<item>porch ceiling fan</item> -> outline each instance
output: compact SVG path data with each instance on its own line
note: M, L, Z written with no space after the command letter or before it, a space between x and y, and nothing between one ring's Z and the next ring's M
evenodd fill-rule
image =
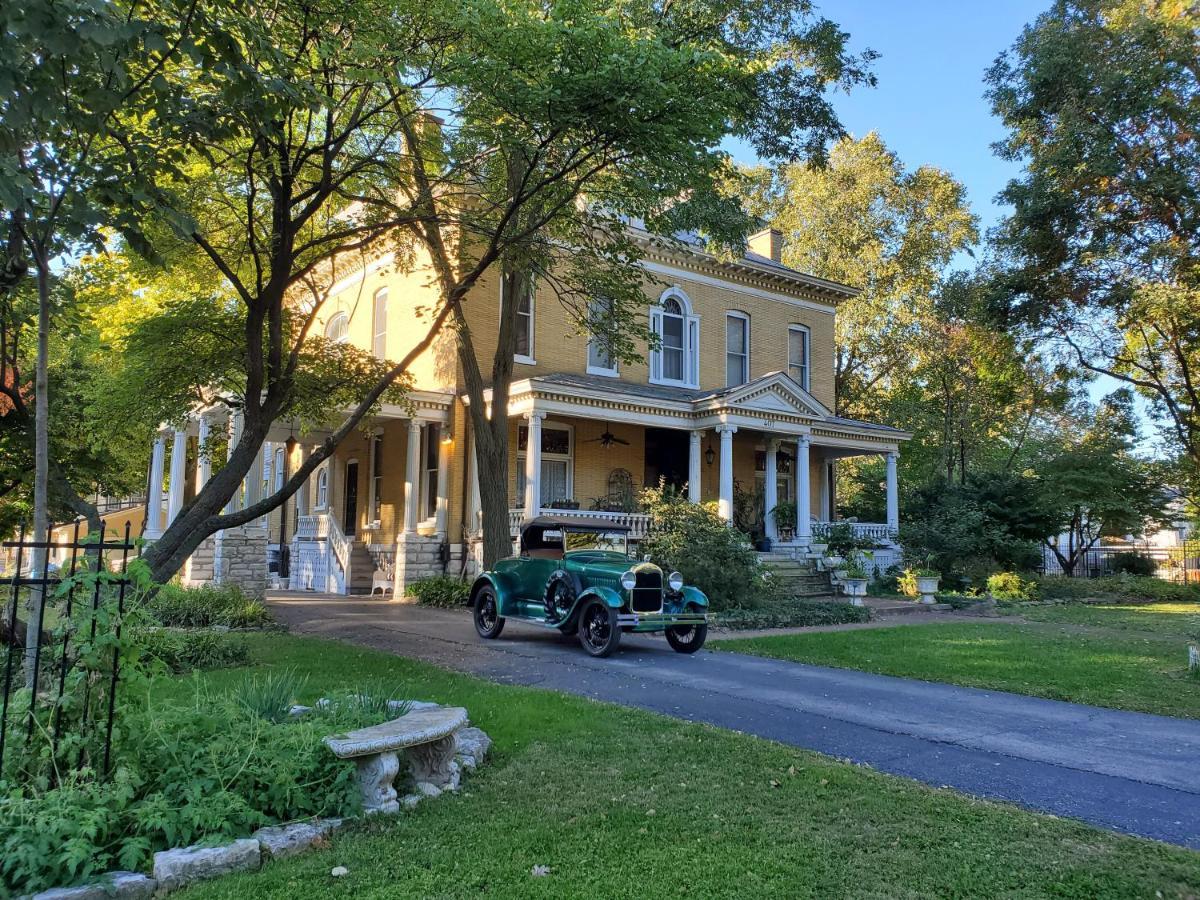
M585 440L584 442L599 442L603 448L607 448L615 444L629 446L629 441L618 437L610 431L607 421L605 424L605 431L598 437Z

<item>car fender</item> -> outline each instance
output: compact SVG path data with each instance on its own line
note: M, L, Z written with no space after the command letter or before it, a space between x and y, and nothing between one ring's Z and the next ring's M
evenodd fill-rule
M589 600L598 599L609 607L619 611L623 605L623 600L618 592L610 588L602 586L591 586L580 593L570 613L563 622L562 627L566 630L574 628L579 613Z
M707 609L709 605L708 597L697 588L686 584L682 589L683 601L680 608L684 608L689 605L693 605L703 610Z
M511 614L516 595L515 596L513 581L502 573L487 571L478 576L471 588L469 596L469 603L473 608L478 590L485 585L490 585L496 594L499 615L503 617Z

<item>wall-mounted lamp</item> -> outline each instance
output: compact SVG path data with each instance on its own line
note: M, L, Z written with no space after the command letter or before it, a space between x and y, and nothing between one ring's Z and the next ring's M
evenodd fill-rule
M708 466L712 467L715 457L715 453L712 446L711 439L705 452L705 459Z

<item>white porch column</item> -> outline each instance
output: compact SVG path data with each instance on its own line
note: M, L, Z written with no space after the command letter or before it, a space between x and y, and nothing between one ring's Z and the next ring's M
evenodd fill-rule
M541 505L541 486L540 482L541 470L542 421L547 413L534 411L527 415L528 432L525 463L525 478L526 486L524 510L526 518L533 518L539 514Z
M831 486L832 474L831 469L832 463L823 458L820 470L821 474L819 488L819 497L820 509L817 516L818 521L825 522L832 521L832 506Z
M408 429L404 502L405 502L403 532L407 534L415 534L417 530L419 497L421 440L423 424L420 420L411 420Z
M212 470L211 452L206 446L209 441L211 424L209 416L201 415L198 424L198 449L196 465L196 493L198 494L210 478Z
M895 533L899 526L898 495L898 479L897 472L898 452L889 452L886 456L887 467L886 472L886 514L888 528Z
M173 522L183 506L185 492L187 433L185 429L175 429L172 445L168 493L167 527Z
M810 476L810 436L802 435L797 438L796 482L797 486L797 506L796 541L805 548L811 543L811 499Z
M720 517L730 524L734 522L734 489L733 466L733 435L737 430L737 426L725 424L716 427L716 431L720 437L719 510Z
M700 503L702 498L702 473L701 464L703 431L690 431L689 440L689 457L688 496L689 502L696 504Z
M468 491L466 501L466 521L469 534L474 534L479 530L480 524L479 511L481 507L479 475L474 434L473 430L466 446L466 463L468 471Z
M779 442L776 438L770 438L766 441L765 458L764 491L764 528L766 536L773 541L778 539L778 530L773 512L778 502L777 454Z
M255 457L251 467L246 477L245 507L249 507L260 502L264 497L264 473L266 466L266 462L271 452L271 444L264 441ZM265 516L254 521L255 524L265 524L267 520Z
M241 439L243 424L243 416L240 411L236 410L231 413L227 424L228 430L228 438L227 459L231 458L237 445ZM225 514L234 512L241 508L242 503L241 486L239 486L231 496L225 507Z
M436 504L435 515L435 532L442 538L446 537L449 498L448 489L452 442L447 439L446 425L440 431L440 441L438 451L438 467Z
M144 534L147 539L156 539L162 536L163 528L162 487L164 477L165 457L165 437L160 433L155 439L153 446L148 488L146 522Z

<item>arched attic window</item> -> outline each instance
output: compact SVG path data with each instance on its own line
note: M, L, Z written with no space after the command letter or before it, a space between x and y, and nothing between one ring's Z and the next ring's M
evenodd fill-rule
M659 337L659 347L651 353L651 382L694 387L698 386L699 360L699 317L693 314L690 300L680 288L670 288L662 295L657 306L651 310L651 328Z
M339 343L345 342L348 338L348 334L349 316L344 312L338 312L327 321L325 328L325 336L328 340Z

